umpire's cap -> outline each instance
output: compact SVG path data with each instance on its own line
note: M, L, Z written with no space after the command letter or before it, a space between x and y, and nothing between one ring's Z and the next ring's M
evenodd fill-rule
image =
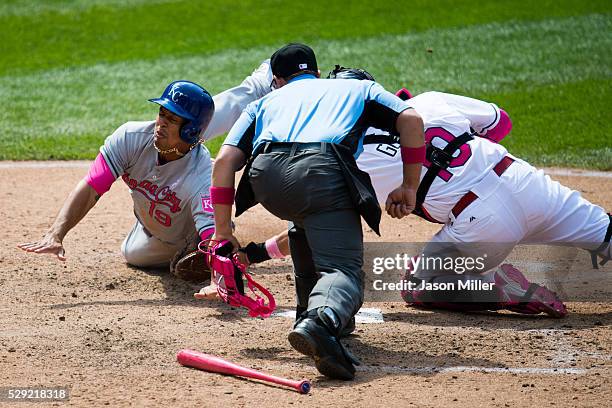
M318 71L317 61L313 50L306 45L298 43L290 43L276 51L271 57L271 65L272 73L277 77L287 79L302 73L310 73L316 75Z

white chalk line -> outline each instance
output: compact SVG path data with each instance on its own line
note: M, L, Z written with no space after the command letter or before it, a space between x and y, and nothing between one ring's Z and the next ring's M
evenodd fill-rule
M48 168L85 168L90 167L91 161L75 160L70 161L0 161L0 169L25 169Z
M612 172L596 171L575 169L565 168L542 168L546 174L558 176L571 176L580 177L603 178L612 178Z
M472 366L430 367L407 367L385 366L358 366L356 371L367 372L383 372L393 374L433 374L456 373L468 372L487 373L526 374L549 375L563 375L572 374L579 375L586 374L588 370L581 368L551 368L529 367L490 367Z
M0 169L25 168L74 168L89 167L91 161L83 160L78 160L60 161L55 160L51 161L0 161ZM546 174L560 176L570 176L596 178L612 178L612 172L586 170L566 168L543 168Z

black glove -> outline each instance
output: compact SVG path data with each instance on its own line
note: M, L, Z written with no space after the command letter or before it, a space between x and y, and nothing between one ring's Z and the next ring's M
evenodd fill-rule
M247 246L239 249L239 250L247 255L250 264L254 264L266 261L271 258L268 253L264 243L258 243L250 242Z

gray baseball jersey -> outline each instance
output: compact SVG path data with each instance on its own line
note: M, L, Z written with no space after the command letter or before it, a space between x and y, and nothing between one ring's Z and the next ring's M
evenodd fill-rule
M154 121L146 122L129 122L123 125L107 138L100 150L115 177L121 177L128 186L134 203L134 214L149 234L166 243L173 245L184 242L186 237L190 237L214 226L211 207L207 204L211 179L211 161L209 152L204 146L198 145L183 158L169 162L163 165L158 165L158 153L153 145Z

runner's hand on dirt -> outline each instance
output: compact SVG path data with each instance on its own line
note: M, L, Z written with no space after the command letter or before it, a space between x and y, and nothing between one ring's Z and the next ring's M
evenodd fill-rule
M211 284L202 288L199 292L194 294L195 299L206 299L210 300L219 299L217 291L217 287L216 284L212 283Z
M61 240L50 234L45 234L41 240L34 242L19 244L17 247L27 252L32 252L40 254L47 253L55 255L59 260L64 261L66 260L64 247Z

